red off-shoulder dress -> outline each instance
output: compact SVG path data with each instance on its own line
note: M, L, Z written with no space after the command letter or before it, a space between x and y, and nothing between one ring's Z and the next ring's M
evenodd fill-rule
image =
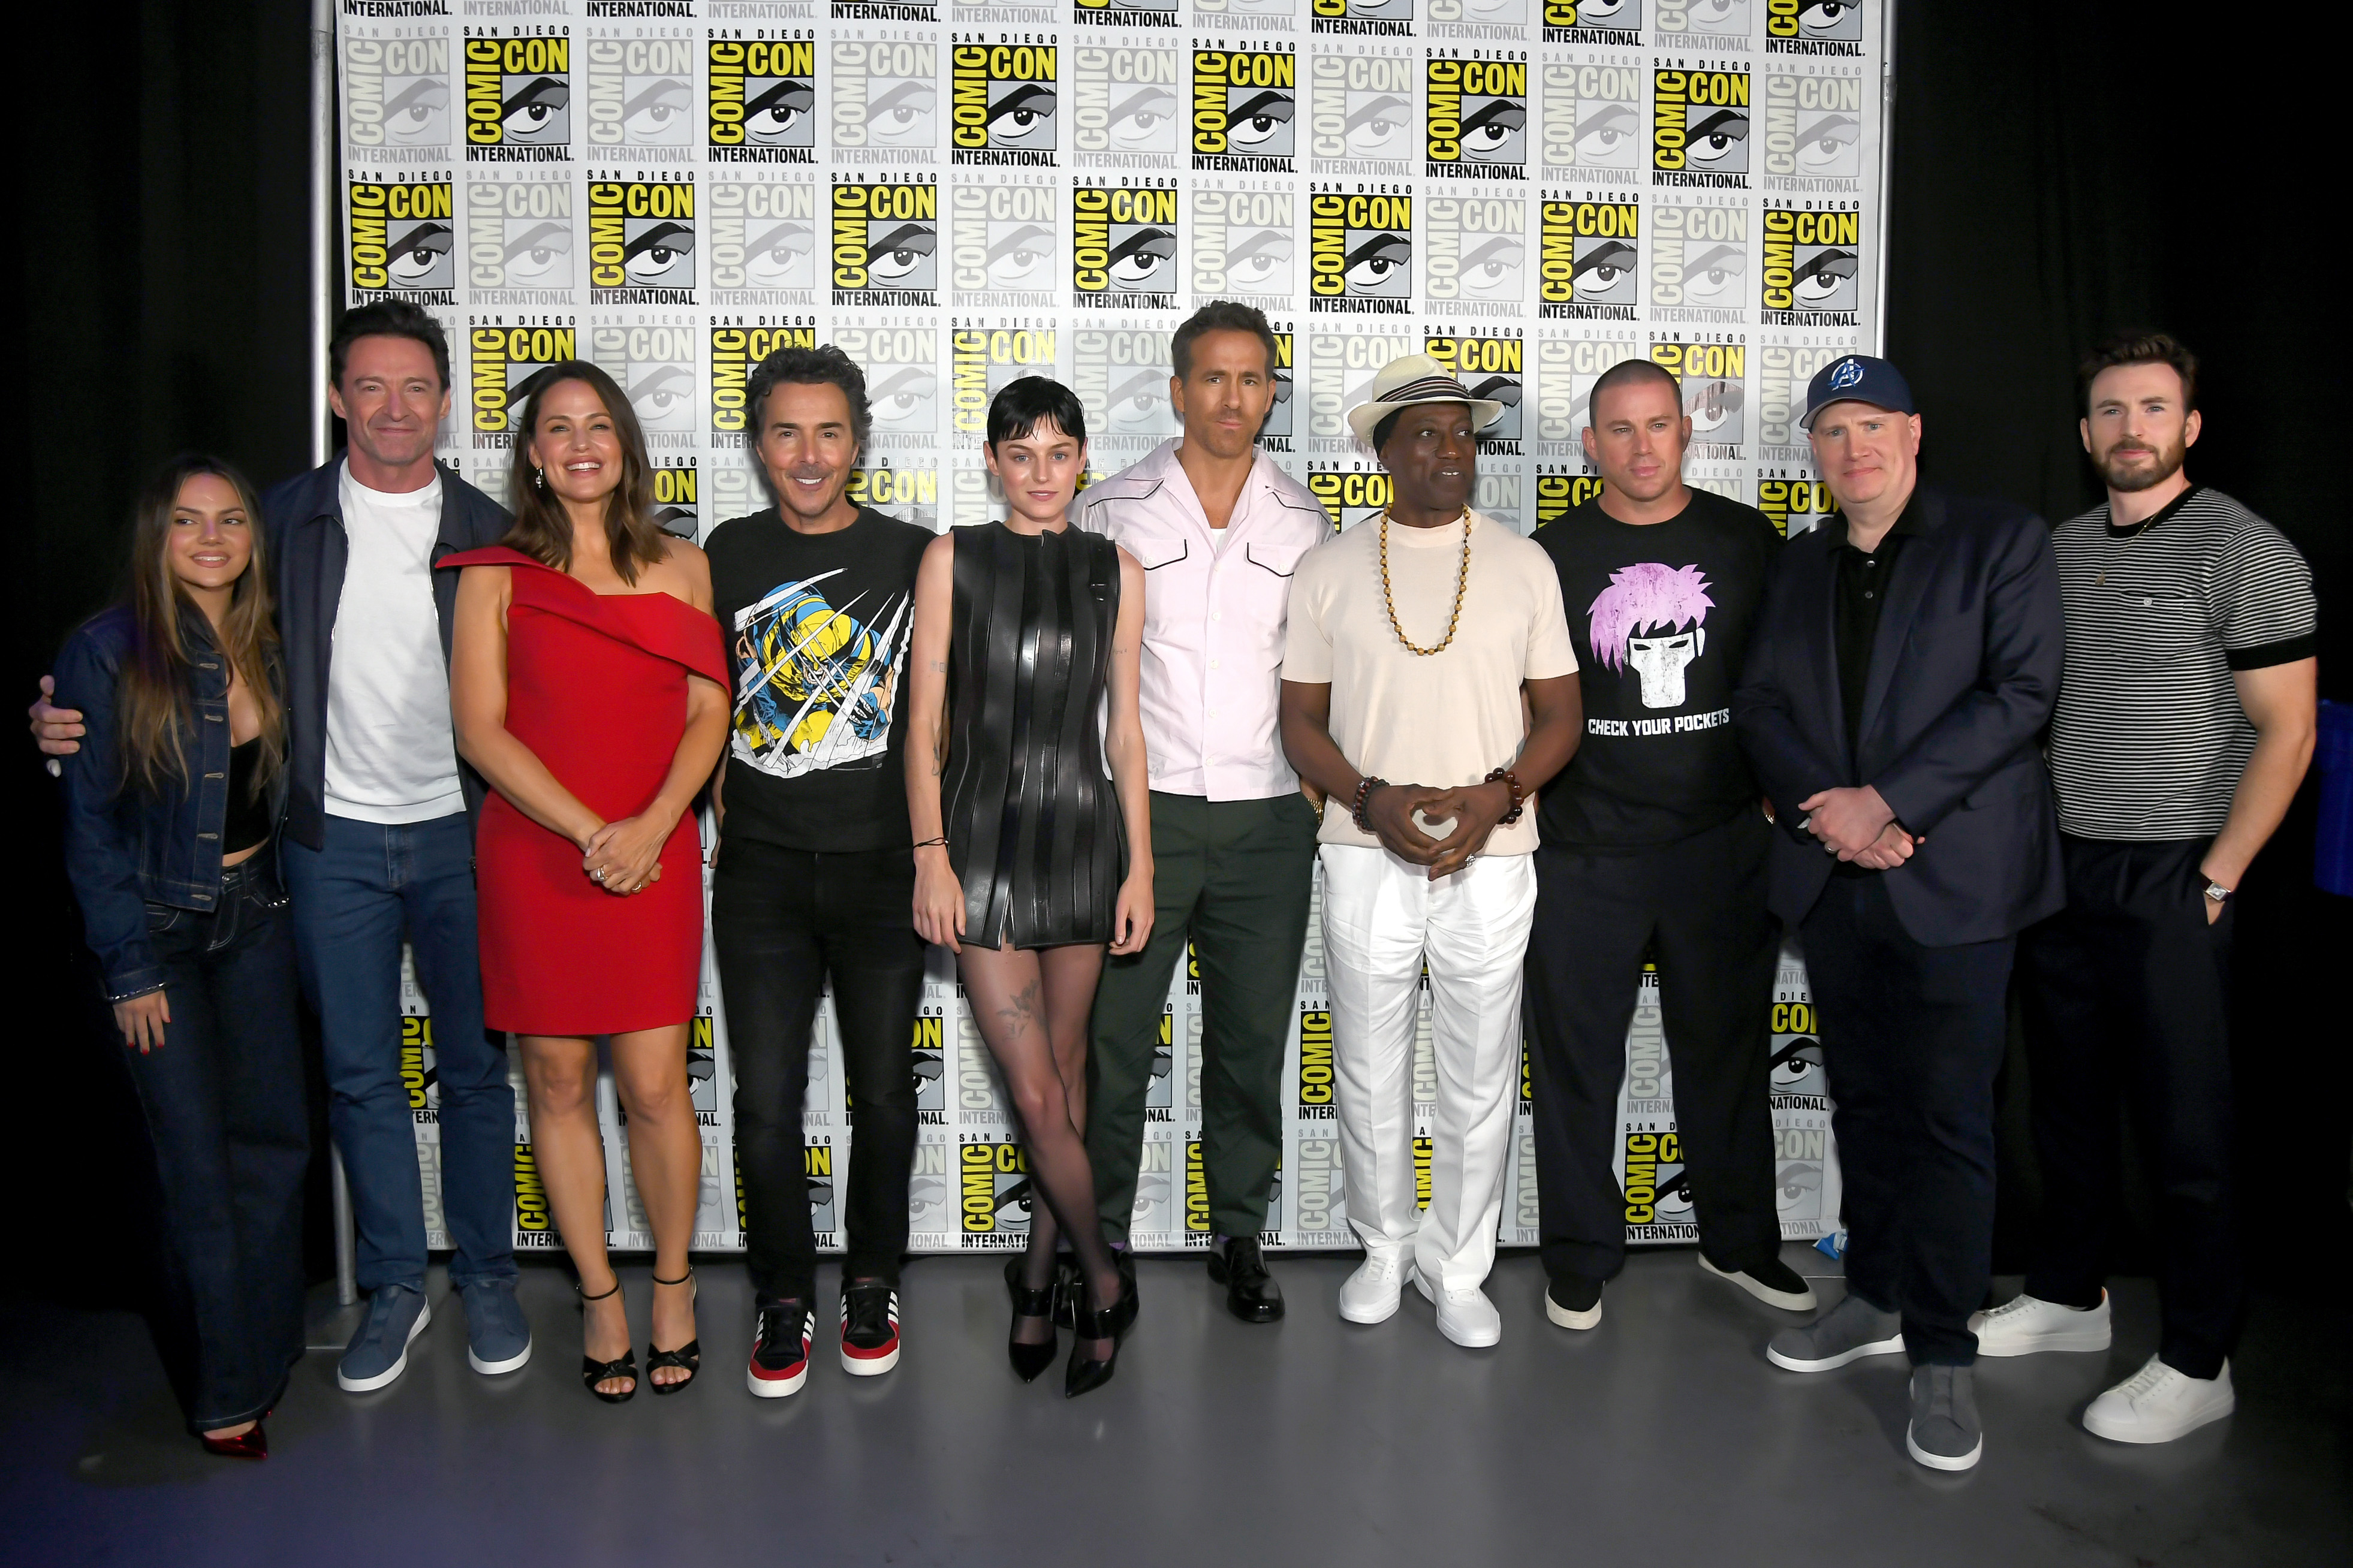
M695 1013L704 927L701 844L695 814L683 815L660 852L661 879L627 898L604 892L583 870L581 850L569 839L535 823L494 791L485 803L477 835L479 935L485 1023L496 1029L531 1035L596 1036L681 1024ZM635 815L649 805L667 775L685 729L690 671L727 685L723 634L712 616L663 591L600 595L565 574L501 546L442 558L440 567L505 566L513 569L507 624L507 727L575 797L609 822Z

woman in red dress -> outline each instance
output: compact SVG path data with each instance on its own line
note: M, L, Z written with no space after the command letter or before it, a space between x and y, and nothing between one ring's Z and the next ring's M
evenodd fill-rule
M646 446L626 395L596 366L573 361L544 371L519 421L512 475L516 522L502 545L444 558L438 565L462 567L450 670L457 746L495 791L482 810L476 846L485 1022L521 1037L534 1155L555 1221L582 1280L585 1383L599 1398L617 1403L634 1394L638 1375L625 1307L605 1247L605 1168L596 1108L596 1037L609 1036L617 1088L628 1118L631 1169L657 1244L648 1375L658 1395L684 1387L700 1365L688 1255L699 1197L702 1148L686 1067L702 951L702 845L691 806L721 754L729 713L724 654L703 552L656 528Z

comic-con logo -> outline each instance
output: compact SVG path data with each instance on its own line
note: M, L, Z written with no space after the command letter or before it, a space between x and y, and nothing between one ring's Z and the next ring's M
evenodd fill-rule
M1652 71L1651 161L1653 184L1745 188L1747 184L1750 80L1746 71L1662 69Z
M1642 43L1641 32L1642 17L1641 0L1542 0L1545 43L1599 44L1640 47Z
M347 264L353 290L364 299L398 298L420 304L455 304L453 184L445 181L392 184L352 181L347 184L348 220Z
M1096 443L1109 450L1139 451L1177 433L1177 422L1168 398L1171 332L1161 329L1132 328L1109 331L1084 329L1072 333L1071 386L1088 411L1091 433L1099 432Z
M438 1055L433 1045L430 1016L406 1014L401 1015L400 1072L413 1118L419 1126L438 1121Z
M695 189L685 175L671 181L591 181L586 189L588 210L588 278L594 304L694 304Z
M1326 466L1311 464L1306 487L1323 506L1335 531L1344 531L1365 522L1377 520L1394 500L1394 483L1387 471L1357 465Z
M692 457L665 457L659 458L652 475L654 482L654 521L665 532L693 542L701 537L698 468Z
M1644 142L1641 107L1643 71L1631 65L1546 61L1542 66L1540 159L1548 171L1588 171L1594 178L1630 177L1641 167Z
M831 281L834 304L932 308L936 302L939 237L937 184L928 175L874 181L837 174L831 191Z
M713 323L709 331L711 424L714 435L744 435L748 442L757 437L750 429L746 384L750 370L769 354L784 348L814 348L816 341L814 326L799 324L777 327L744 325L739 321Z
M586 42L585 104L586 142L594 152L613 153L626 149L657 156L670 149L674 157L685 157L693 139L694 45L684 39L642 38L592 38Z
M1082 307L1118 309L1176 309L1176 279L1178 237L1178 194L1172 188L1144 189L1082 184L1072 190L1072 280L1075 302Z
M1085 26L1172 28L1177 26L1176 0L1073 0L1072 18L1075 23Z
M1024 1149L1016 1142L976 1140L961 1143L958 1148L961 1231L966 1247L1018 1247L1027 1246L1034 1197Z
M1196 299L1240 299L1287 305L1295 289L1295 195L1293 189L1229 190L1197 184L1191 193L1190 287Z
M700 429L701 383L697 374L698 327L681 324L597 324L588 329L588 358L621 386L651 445L670 445L654 438L665 435L692 435Z
M1546 318L1631 321L1638 296L1640 208L1634 202L1546 199L1541 205L1539 314Z
M1410 36L1415 11L1414 0L1311 0L1311 28L1317 33Z
M1462 59L1458 55L1433 52L1425 62L1425 174L1432 178L1525 179L1527 136L1527 67L1524 59Z
M371 152L380 154L375 161L398 161L404 149L446 150L450 141L449 40L446 37L408 39L381 39L347 35L343 37L342 89L344 141L355 158L367 159Z
M1528 209L1525 196L1515 194L1489 195L1430 195L1423 199L1425 224L1424 289L1430 300L1455 301L1475 314L1518 314L1525 300L1525 220Z
M1270 46L1240 50L1197 48L1191 54L1192 98L1191 148L1196 170L1293 173L1296 141L1297 55L1293 47Z
M1766 324L1789 326L1855 326L1859 305L1860 214L1854 210L1819 212L1767 206L1761 212L1762 242L1760 305Z
M904 0L833 0L830 16L837 20L869 20L937 23L937 5Z
M913 445L932 448L939 425L938 329L928 326L842 326L835 330L832 341L865 370L872 423L871 446Z
M1021 307L1045 307L1053 304L1061 193L1052 184L1015 183L1025 179L1051 180L1052 176L1004 175L986 182L960 182L951 186L950 282L959 294L988 293L997 296L994 303Z
M1336 1118L1336 1082L1331 1016L1328 1010L1303 1008L1300 1014L1300 1051L1296 1094L1297 1112L1299 1120L1331 1120ZM1325 501L1328 514L1334 503ZM1333 526L1339 526L1336 515Z
M1308 436L1316 442L1314 449L1344 457L1355 455L1357 444L1345 421L1345 410L1366 401L1379 370L1397 357L1420 352L1421 339L1418 333L1372 330L1378 323L1330 323L1340 330L1318 331L1310 338L1308 347Z
M1725 321L1739 319L1746 294L1749 213L1746 205L1693 206L1654 202L1650 211L1650 303L1668 320Z
M1634 341L1598 341L1582 337L1568 340L1555 337L1539 339L1535 346L1537 364L1535 438L1558 455L1576 456L1581 452L1581 436L1589 424L1591 388L1601 374L1620 362L1645 357L1641 345Z
M1311 1134L1303 1128L1293 1159L1286 1162L1285 1175L1293 1194L1293 1220L1299 1234L1325 1235L1346 1229L1344 1215L1344 1180L1337 1138Z
M467 184L466 276L476 304L567 303L575 283L574 188L570 181L533 177L512 180L475 180Z
M1080 47L1073 48L1072 147L1079 153L1112 159L1111 166L1176 166L1180 129L1186 121L1181 77L1184 63L1175 48L1118 48Z
M1504 410L1495 423L1478 433L1482 451L1516 454L1520 448L1525 377L1525 344L1515 331L1493 335L1425 337L1423 350L1454 373L1474 397L1501 403Z
M1314 157L1339 172L1405 175L1410 173L1410 157L1418 128L1415 111L1416 64L1410 58L1323 54L1311 56L1311 76L1314 89L1309 126L1310 152Z
M1858 57L1862 54L1862 6L1856 0L1764 0L1767 53Z
M469 331L470 384L468 401L476 446L510 446L512 422L547 366L576 358L576 330L572 325L483 323L478 320Z
M1274 397L1259 434L1258 445L1271 451L1291 451L1295 429L1295 384L1293 363L1293 333L1284 326L1275 326Z
M1765 79L1764 125L1758 171L1800 189L1853 189L1862 174L1862 82L1860 77L1787 77L1776 75Z
M871 42L837 38L830 47L831 81L826 111L832 146L858 151L860 162L930 163L936 161L938 93L935 44L920 41Z
M1626 1221L1630 1226L1692 1224L1693 1205L1677 1134L1646 1130L1630 1131L1624 1134Z
M708 90L706 137L710 162L814 163L816 75L814 42L808 40L750 41L713 38L707 43Z
M1597 477L1551 469L1539 471L1535 479L1535 512L1538 530L1562 520L1576 509L1600 493L1603 482Z
M1053 376L1057 363L1058 336L1053 327L1018 328L987 325L978 321L960 321L950 325L949 342L953 428L962 436L981 436L987 429L987 410L997 393L1011 381L1031 375Z
M1058 49L1052 46L959 44L951 49L951 160L959 164L1055 166L1058 121Z
M1683 412L1692 419L1692 455L1706 458L1737 458L1745 437L1745 384L1746 347L1741 344L1660 342L1651 344L1650 357L1679 379Z
M514 1195L514 1219L517 1245L528 1247L552 1247L560 1245L543 1177L538 1169L532 1143L519 1142L512 1145L512 1181Z
M464 66L467 157L475 161L570 161L570 39L559 37L476 37L465 40Z
M1341 194L1335 190L1310 195L1309 285L1311 310L1403 313L1410 311L1413 198L1409 194Z
M817 187L812 184L769 179L713 181L703 189L710 282L721 292L721 304L807 304L816 282Z
M1760 348L1757 384L1758 440L1767 446L1789 448L1780 461L1809 462L1810 449L1805 433L1795 426L1802 413L1806 389L1816 373L1848 351L1827 345L1799 346L1767 344Z
M1785 536L1794 537L1817 526L1837 507L1824 484L1810 479L1761 478L1758 482L1758 507Z
M944 1124L946 1107L944 1071L944 1018L935 1011L928 1011L916 1018L913 1026L912 1066L918 1122L935 1125Z

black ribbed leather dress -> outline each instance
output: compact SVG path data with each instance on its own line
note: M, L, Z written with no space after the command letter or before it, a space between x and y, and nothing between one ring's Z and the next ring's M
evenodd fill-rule
M1022 948L1109 941L1124 863L1124 826L1113 784L1107 775L1100 722L1121 586L1116 547L1106 538L1075 529L1029 537L992 522L955 531L950 657L949 750L943 785L944 829L966 901L966 941Z

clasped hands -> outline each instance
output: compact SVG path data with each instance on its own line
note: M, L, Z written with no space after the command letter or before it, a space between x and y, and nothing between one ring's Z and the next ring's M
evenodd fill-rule
M662 876L659 855L672 828L642 815L601 825L579 842L583 853L583 872L607 893L624 897L643 889Z
M1873 870L1890 870L1908 861L1921 839L1906 832L1896 821L1894 813L1873 785L1834 788L1818 793L1798 804L1805 817L1800 826L1841 861L1850 861Z
M1498 782L1443 788L1413 784L1381 784L1370 791L1364 814L1384 847L1408 862L1427 867L1430 881L1462 868L1482 848L1512 804L1509 785ZM1417 816L1431 823L1451 822L1453 826L1441 838L1430 836L1416 820Z

